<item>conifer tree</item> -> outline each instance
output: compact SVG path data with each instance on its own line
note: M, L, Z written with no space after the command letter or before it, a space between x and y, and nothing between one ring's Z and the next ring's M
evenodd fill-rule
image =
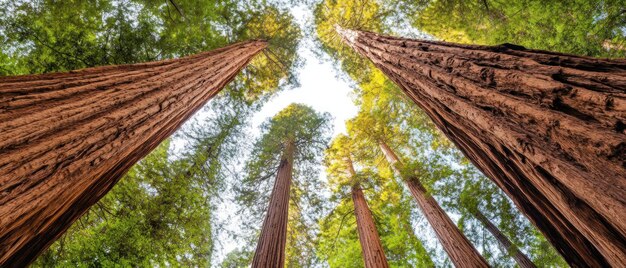
M238 199L243 206L248 208L248 218L252 218L266 211L252 264L252 267L282 267L286 265L305 266L315 258L307 252L309 245L299 240L306 240L310 230L303 229L310 223L305 222L304 215L305 208L312 208L312 214L319 205L319 184L316 180L317 171L313 164L319 157L328 140L329 115L318 113L309 107L301 104L291 104L262 125L263 134L256 142L250 159L246 165L247 175L238 191ZM276 179L268 203L262 202L269 196L263 191L269 184L268 179L275 176ZM296 254L287 254L293 250L298 250ZM292 249L287 247L299 247Z
M138 265L167 265L173 259L184 266L207 266L211 264L213 250L217 247L215 235L220 233L220 218L216 213L229 182L228 170L243 152L239 149L244 137L243 131L247 118L251 118L252 109L232 96L235 91L223 92L210 101L202 112L216 115L193 118L179 131L132 167L109 193L73 224L62 236L37 258L31 267L57 267L78 266L88 264L93 266ZM179 144L184 136L186 142L184 148L177 148L172 144Z
M446 252L456 267L488 267L489 265L471 243L452 221L446 213L440 206L434 198L429 194L416 175L410 175L416 171L406 170L397 154L390 148L384 140L380 140L379 145L385 157L394 170L399 174L406 183L411 193L417 202L422 211L435 231Z
M438 181L443 187L433 190L450 197L444 202L444 206L451 208L457 213L462 215L460 223L470 235L470 240L476 240L480 229L483 234L485 229L491 234L503 255L508 256L521 267L533 267L537 266L523 250L527 250L530 243L547 244L548 242L543 239L536 237L528 222L514 212L514 204L492 183L470 164L466 160L464 165L445 178ZM532 256L540 262L552 254L549 250L538 256ZM567 265L564 263L555 263L552 265Z
M449 217L433 197L428 193L426 189L419 180L419 170L412 170L404 164L397 154L391 148L388 143L387 139L402 139L403 134L399 132L399 128L388 125L387 122L383 122L385 117L378 113L370 113L366 110L361 110L357 116L349 122L349 131L354 135L355 139L360 139L363 143L376 144L380 149L391 167L402 179L406 184L411 194L415 199L420 209L430 224L451 260L457 267L488 267L488 264L480 254Z
M341 194L340 189L346 187L350 189L360 244L364 263L366 268L379 267L389 267L381 241L372 214L365 198L361 184L361 180L364 180L363 175L359 176L353 164L350 138L344 135L340 135L334 139L329 149L327 149L325 161L330 175L331 187L336 188L335 191L340 190L335 194Z

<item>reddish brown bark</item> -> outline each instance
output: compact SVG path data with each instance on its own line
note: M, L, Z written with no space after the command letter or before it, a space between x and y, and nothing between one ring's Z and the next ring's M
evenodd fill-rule
M285 250L287 234L288 212L289 205L290 187L292 177L294 150L294 142L287 142L285 148L278 170L267 213L264 220L260 236L251 267L255 268L268 267L284 267L285 257Z
M357 183L352 188L352 197L354 205L358 232L363 255L364 264L366 268L382 268L389 267L371 212L368 206L360 185Z
M485 260L439 205L435 199L430 195L420 182L417 177L405 175L402 169L402 162L388 145L384 141L380 141L380 147L389 163L396 172L402 176L422 212L435 232L444 249L456 267L490 267Z
M357 182L352 186L352 197L355 210L355 214L360 243L362 250L364 263L366 268L389 267L375 224L374 220L365 198L360 184ZM353 181L357 180L357 175L351 158L348 154L345 158L348 174Z
M472 213L485 227L496 239L504 250L506 251L506 254L511 255L519 266L522 268L536 268L535 264L515 245L496 227L481 211L476 209Z
M406 93L460 149L470 160L508 194L520 209L541 231L570 264L594 266L626 266L626 201L626 123L626 60L608 60L531 50L508 44L494 47L463 45L441 42L405 39L383 36L372 33L339 29L344 40L358 52L368 58Z
M63 73L9 77L0 77L0 266L25 266L62 234L82 214L108 192L123 174L136 162L152 150L221 89L267 44L262 40L231 45L223 48L179 59L129 65L98 67Z

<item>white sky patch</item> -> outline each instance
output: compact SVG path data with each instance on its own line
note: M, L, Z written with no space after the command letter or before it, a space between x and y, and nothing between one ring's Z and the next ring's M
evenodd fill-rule
M308 48L300 47L297 51L306 61L303 67L299 72L299 79L301 86L294 89L281 92L270 100L258 113L254 115L252 122L253 127L258 131L258 126L269 117L271 117L292 103L301 103L310 106L318 112L329 112L333 117L334 132L333 136L339 133L345 133L345 121L357 115L358 108L354 104L351 96L353 91L347 82L337 78L331 62L320 62Z

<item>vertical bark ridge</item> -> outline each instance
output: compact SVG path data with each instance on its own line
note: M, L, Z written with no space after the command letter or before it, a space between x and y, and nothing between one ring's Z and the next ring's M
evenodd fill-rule
M570 264L600 266L626 264L626 212L626 135L626 60L597 59L542 51L529 50L509 44L493 47L464 45L389 37L372 33L339 29L344 40L359 53L368 58L404 91L466 155L476 165L508 194L518 206L557 248Z
M352 188L352 197L354 205L358 232L363 255L363 258L366 268L384 268L389 267L374 221L373 217L367 203L359 183L357 183Z
M266 267L284 267L285 259L285 251L287 235L288 214L290 190L293 166L294 150L294 141L285 143L287 144L279 166L274 187L272 191L267 213L263 223L261 232L251 267L255 268Z
M511 255L518 265L522 268L536 268L536 265L531 261L529 257L525 254L515 245L499 230L497 226L492 223L480 210L476 209L473 214L486 228L496 239L504 250L506 251L506 254Z
M389 267L375 224L373 217L363 193L351 158L349 154L345 156L345 161L349 177L355 182L352 188L352 197L355 209L355 214L358 232L363 255L363 260L366 268Z
M389 163L396 172L402 176L416 202L435 232L444 249L456 267L490 267L485 260L439 205L435 199L430 195L416 177L406 177L402 170L402 164L399 158L393 151L384 141L380 141L379 145Z
M106 194L128 169L170 135L187 119L226 85L267 44L263 41L250 41L179 59L129 65L97 67L62 73L8 77L0 77L0 265L25 266L44 250L93 204Z

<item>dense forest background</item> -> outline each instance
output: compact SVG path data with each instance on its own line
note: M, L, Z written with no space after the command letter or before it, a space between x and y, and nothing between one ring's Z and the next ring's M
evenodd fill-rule
M109 194L89 210L71 229L35 262L34 267L180 266L217 267L245 267L250 264L273 182L275 160L271 126L290 122L281 120L289 110L268 119L259 130L251 128L251 117L279 93L297 87L299 70L304 64L300 49L312 50L319 60L332 62L339 78L350 82L354 90L352 97L359 115L346 122L346 136L331 138L330 115L310 112L303 118L319 124L296 133L305 141L294 168L296 174L291 196L286 257L288 267L363 267L348 179L342 171L338 152L349 144L360 181L391 267L447 267L452 265L411 196L378 147L382 141L395 150L408 168L420 171L422 183L492 266L512 268L511 248L503 248L485 226L482 216L488 219L539 267L565 267L563 259L492 182L483 176L383 74L340 42L334 25L388 34L485 45L510 43L526 47L589 56L624 58L626 54L626 1L498 1L494 0L382 1L193 1L189 0L67 1L0 1L0 76L54 72L104 65L134 63L181 57L248 39L267 39L270 45L225 90L173 136L133 167ZM238 212L235 219L220 219L217 214L225 204ZM310 17L301 24L294 16L294 8L307 11ZM236 243L235 251L223 252L224 243Z

